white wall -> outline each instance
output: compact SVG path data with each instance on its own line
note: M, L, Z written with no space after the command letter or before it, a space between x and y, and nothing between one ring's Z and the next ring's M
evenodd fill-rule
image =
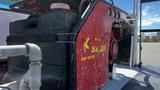
M24 19L28 17L28 15L19 13L12 12L8 11L0 10L0 46L5 45L6 45L6 38L9 34L9 23L14 21Z

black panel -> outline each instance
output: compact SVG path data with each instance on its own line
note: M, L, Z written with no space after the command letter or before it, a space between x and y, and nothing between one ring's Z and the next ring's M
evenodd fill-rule
M160 29L144 29L142 30L140 31L142 32L160 32Z
M76 21L77 17L76 14L70 11L66 11L68 12L66 14L65 10L62 10L62 12L59 12L59 10L53 10L53 11L41 16L38 20L38 30L43 31L50 31L55 30L53 31L59 30L57 31L63 30L67 30L64 32L68 32L69 29L70 31L72 27L70 26L74 26L77 21L77 19ZM72 19L72 23L71 21Z
M131 43L131 35L126 35L122 40L118 42L119 46L118 44L119 48L118 46L119 50L118 56L116 61L122 63L128 64L129 62L130 57Z
M70 11L61 10L57 10L55 11L51 11L39 17L29 18L25 20L16 21L11 23L10 26L10 36L8 36L7 41L8 45L12 45L23 44L27 42L32 43L39 45L42 51L43 60L42 61L42 85L41 90L67 90L71 87L73 87L74 86L69 86L71 81L70 78L70 73L74 73L76 72L70 70L70 68L75 68L74 65L73 60L76 60L72 57L75 52L69 50L73 50L74 47L75 49L75 45L69 44L63 42L68 42L70 34L66 36L60 36L56 34L68 33L72 33L71 30L76 24L78 20L78 15ZM17 79L18 75L19 77L21 76L27 71L29 67L28 66L29 62L25 59L29 59L23 56L22 56L18 57L10 58L9 59L8 65L9 73L12 77L12 78ZM61 40L61 43L57 42ZM76 79L71 79L74 80Z
M146 3L151 2L160 1L160 0L141 0L141 3Z

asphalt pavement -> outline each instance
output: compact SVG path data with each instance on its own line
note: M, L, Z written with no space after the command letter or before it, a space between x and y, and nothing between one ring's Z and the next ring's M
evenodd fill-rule
M142 63L145 65L160 66L160 43L142 43Z
M121 90L160 90L160 43L142 43L142 61L143 65L141 69L138 70L139 73L126 84Z

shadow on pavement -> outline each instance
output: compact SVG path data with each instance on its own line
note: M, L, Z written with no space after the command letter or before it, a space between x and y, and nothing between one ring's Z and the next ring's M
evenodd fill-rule
M160 78L160 67L156 66L150 66L146 67L148 66L143 66L141 71L139 72L146 74L148 74L154 76L158 78Z
M141 74L137 74L135 78L130 81L126 86L121 89L122 90L155 90L153 86L151 85L149 79L150 79L150 75L145 75L145 77L143 73L143 75ZM140 78L142 79L139 79Z

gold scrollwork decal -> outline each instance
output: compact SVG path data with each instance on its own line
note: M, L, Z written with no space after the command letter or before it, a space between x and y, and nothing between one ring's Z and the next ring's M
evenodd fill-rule
M81 57L81 61L88 61L95 60L95 55L93 54L100 53L104 53L106 51L107 47L107 45L103 44L101 44L100 45L101 39L97 37L96 36L93 40L99 44L100 44L99 46L95 45L89 45L89 43L91 40L88 36L83 43L83 50L87 50L92 53L89 53L92 55L83 56Z

